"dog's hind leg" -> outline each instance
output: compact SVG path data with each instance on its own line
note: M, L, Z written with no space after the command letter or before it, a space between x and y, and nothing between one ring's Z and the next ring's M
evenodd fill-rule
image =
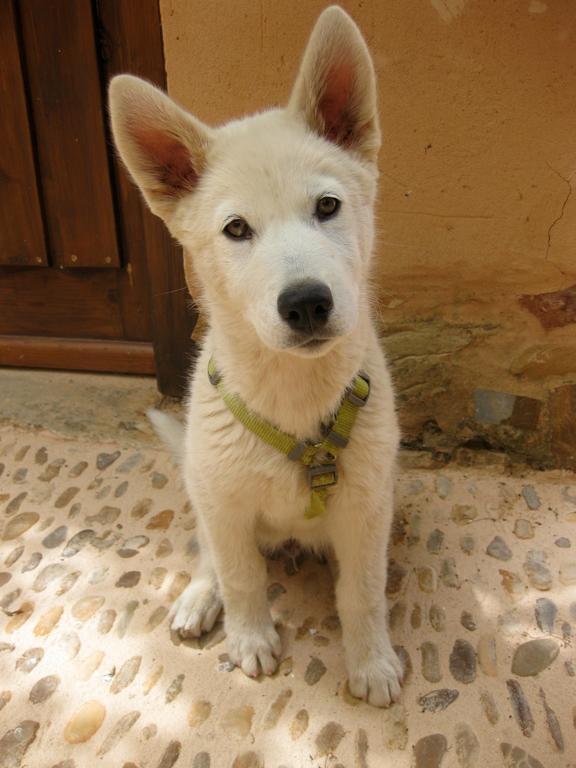
M211 553L202 526L201 520L197 520L197 532L199 547L199 561L196 574L188 586L175 602L171 611L172 622L171 628L179 633L181 637L198 637L212 629L222 609L222 602L217 578L214 568Z
M337 605L342 626L350 693L377 706L388 706L399 698L403 673L402 665L393 648L389 637L386 594L387 566L387 549L392 513L392 495L391 490L380 503L379 507L375 504L371 512L364 511L371 508L363 503L363 509L352 517L352 510L340 509L331 532L335 554L339 565L339 575L336 587Z

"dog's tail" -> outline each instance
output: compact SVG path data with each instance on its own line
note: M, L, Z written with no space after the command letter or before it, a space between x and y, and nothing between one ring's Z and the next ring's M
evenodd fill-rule
M176 462L179 464L182 462L184 445L184 426L174 416L152 408L147 410L147 415L158 435L162 440L170 449Z

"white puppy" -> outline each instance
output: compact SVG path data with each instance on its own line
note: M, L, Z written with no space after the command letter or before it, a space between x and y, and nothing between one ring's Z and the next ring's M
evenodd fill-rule
M184 479L198 520L201 557L195 578L176 604L172 627L187 636L211 630L223 605L230 658L250 676L273 673L282 649L266 599L266 563L261 553L293 538L308 548L332 551L340 567L336 590L351 693L383 707L399 697L402 669L389 639L386 601L387 549L393 510L393 477L399 435L389 374L372 321L369 282L374 230L373 215L380 141L374 69L365 43L355 23L337 6L322 12L311 37L288 105L211 129L190 115L150 84L129 75L118 76L110 85L110 105L114 137L123 160L149 205L184 247L187 276L194 275L197 295L210 324L191 382L186 431L179 448ZM368 372L372 387L365 407L358 408L348 445L337 452L338 481L321 490L320 514L310 519L311 490L306 467L252 432L230 410L222 395L231 394L261 421L310 444L321 441L360 369ZM160 416L159 428L172 443L181 440ZM210 358L219 373L208 380ZM323 455L323 465L334 457Z

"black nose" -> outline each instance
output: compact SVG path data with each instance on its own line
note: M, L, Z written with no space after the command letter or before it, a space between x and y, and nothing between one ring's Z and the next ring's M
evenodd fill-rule
M313 333L325 325L333 306L332 294L328 286L319 282L296 284L282 291L278 298L277 307L280 315L293 330Z

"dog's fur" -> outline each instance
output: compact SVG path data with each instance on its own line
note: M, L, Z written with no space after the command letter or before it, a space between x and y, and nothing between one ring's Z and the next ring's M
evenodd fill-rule
M201 552L197 575L175 605L172 627L194 637L211 629L224 605L229 657L250 676L273 673L282 648L266 600L266 565L261 553L294 538L306 547L332 551L338 563L337 597L351 693L382 707L399 697L402 669L388 636L386 598L387 548L392 515L393 474L399 436L390 377L373 325L368 287L373 240L373 215L380 141L374 71L368 50L354 22L338 7L322 12L311 37L288 105L212 129L191 116L150 84L125 74L114 79L109 90L112 127L119 152L153 212L160 216L185 249L186 272L208 317L209 327L191 384L185 435L161 415L154 417L160 432L180 451L183 475L197 518ZM329 421L357 370L367 370L373 383L367 406L360 411L348 446L339 455L339 482L332 491L325 515L309 521L303 514L311 496L303 468L257 438L235 419L207 378L207 364L212 355L227 387L264 419L301 439L319 440L321 424ZM277 300L283 288L318 281L330 287L334 304L319 347L307 348L279 314ZM314 215L317 198L329 194L342 200L336 217L320 222ZM254 232L251 239L233 241L222 233L227 221L242 216Z

